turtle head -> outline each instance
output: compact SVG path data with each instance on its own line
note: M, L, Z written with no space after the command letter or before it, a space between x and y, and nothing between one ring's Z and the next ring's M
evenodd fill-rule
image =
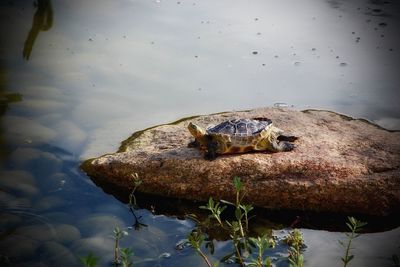
M197 125L190 122L188 126L188 129L191 134L197 139L195 140L202 140L206 134L206 131L202 128Z

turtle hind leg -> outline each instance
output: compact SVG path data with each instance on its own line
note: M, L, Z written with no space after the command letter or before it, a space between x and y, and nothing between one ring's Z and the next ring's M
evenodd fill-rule
M289 142L285 141L280 141L276 142L273 142L272 145L274 151L279 152L285 151L289 151L293 150L296 146L293 144Z
M285 135L281 135L277 137L278 141L282 141L293 142L297 140L299 138L295 136Z

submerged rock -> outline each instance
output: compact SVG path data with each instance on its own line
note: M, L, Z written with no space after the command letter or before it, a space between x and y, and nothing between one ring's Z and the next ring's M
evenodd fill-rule
M261 207L276 209L289 209L386 215L399 210L400 204L400 132L390 132L364 120L352 118L332 112L313 110L297 111L289 109L271 108L263 108L249 111L225 113L187 118L173 123L157 126L135 133L123 142L118 152L85 161L81 168L97 182L105 182L128 188L132 187L132 175L137 172L142 182L138 190L147 193L196 200L206 200L211 196L217 199L233 200L235 195L232 180L234 176L240 177L244 183L246 192L245 201ZM204 160L199 150L186 145L193 139L187 129L187 125L191 121L201 126L218 123L231 118L253 118L266 117L272 119L274 125L299 138L296 142L297 147L293 151L276 153L263 152L220 156L214 161Z

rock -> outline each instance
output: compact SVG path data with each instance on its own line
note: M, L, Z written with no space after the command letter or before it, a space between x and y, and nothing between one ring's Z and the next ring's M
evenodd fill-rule
M54 154L37 149L31 148L18 148L12 152L11 157L11 163L13 167L28 170L33 173L34 173L36 177L40 177L40 180L43 180L54 173L59 171L62 166L62 160Z
M25 197L18 197L12 194L0 191L0 207L4 210L20 210L31 209L31 197L33 196ZM1 185L4 189L3 185ZM15 192L10 192L13 193Z
M47 241L42 244L39 250L39 254L42 261L47 263L51 266L79 266L78 263L78 259L69 249L62 245L56 242L52 241Z
M20 170L15 170L11 171L0 171L0 177L3 177L0 181L0 187L5 191L9 193L13 193L13 195L20 196L34 196L39 194L39 190L36 184L34 177L28 172Z
M53 226L57 234L57 241L61 243L62 244L67 245L71 243L80 239L81 237L80 231L75 226L67 224L58 224Z
M73 253L78 256L87 256L91 251L96 257L101 257L99 266L107 266L113 259L114 253L113 249L115 244L113 243L115 242L111 235L100 235L92 237L80 239L74 242L71 247L73 248Z
M244 183L246 194L244 201L257 206L274 209L288 209L370 214L371 215L387 215L400 209L400 132L390 132L378 126L361 119L355 119L329 111L308 110L302 111L277 108L263 108L249 111L227 113L187 118L174 123L157 126L135 133L123 142L118 152L91 159L82 164L82 169L98 183L106 182L125 187L132 187L132 174L137 173L143 182L138 189L142 192L160 195L197 200L206 200L211 196L217 199L233 200L235 195L231 179L235 176L240 177ZM198 149L186 147L192 139L186 127L190 121L205 126L238 117L245 118L264 117L271 118L275 125L289 133L298 136L294 151L277 153L252 153L222 156L213 161L204 160Z
M43 242L47 241L54 240L57 238L57 234L55 228L50 224L34 224L36 225L31 225L18 227L15 231L16 234L22 236L27 237L31 239L39 242Z
M46 196L44 197L43 197L36 202L33 207L37 210L42 212L44 211L57 210L57 209L66 205L66 203L65 199L55 196Z
M34 224L36 225L31 225L19 227L15 229L15 233L20 236L23 236L39 242L56 241L67 245L81 238L80 232L75 226L66 224Z
M76 224L76 217L72 216L71 216L70 212L62 212L58 210L56 211L52 211L41 213L41 215L50 221L59 222L70 224Z
M3 231L6 229L14 227L16 225L20 224L22 221L21 217L18 216L14 214L2 212L0 212L0 227Z
M14 261L18 261L22 259L30 258L34 257L39 246L39 242L23 236L15 235L9 235L1 238L0 247L1 254L10 258Z

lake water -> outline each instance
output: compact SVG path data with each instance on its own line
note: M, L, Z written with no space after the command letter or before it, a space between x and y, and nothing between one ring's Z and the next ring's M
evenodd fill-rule
M134 252L134 266L204 266L202 259L190 248L177 249L176 245L185 238L196 225L194 221L180 216L179 206L185 204L164 199L147 200L150 204L134 212L147 227L132 230L133 217L126 204L93 183L78 167L84 159L115 151L123 140L135 131L155 125L170 122L186 116L267 106L282 102L296 109L317 108L333 110L350 116L364 118L392 130L400 130L400 42L398 31L400 24L400 5L398 1L365 0L345 1L258 0L249 2L235 0L207 1L128 0L114 1L97 0L75 1L11 1L0 1L0 158L0 255L3 266L10 260L12 266L81 266L77 257L92 252L101 258L101 266L110 266L113 258L113 228L119 226L130 234L121 241L121 247L131 247ZM382 219L380 226L355 239L352 266L394 266L392 255L400 255L400 223ZM345 252L337 241L345 239L344 228L330 228L329 220L311 219L316 225L299 224L307 246L304 252L305 266L342 266L340 259ZM220 258L231 249L229 241L214 241L216 251L214 255L208 254L213 261ZM284 235L295 215L285 219L280 227L274 224L275 235ZM268 228L270 219L262 211L254 222L259 227ZM286 247L278 247L274 255L277 266L288 266L287 262L279 259L285 252ZM334 224L344 225L343 217ZM168 211L162 205L176 206Z

